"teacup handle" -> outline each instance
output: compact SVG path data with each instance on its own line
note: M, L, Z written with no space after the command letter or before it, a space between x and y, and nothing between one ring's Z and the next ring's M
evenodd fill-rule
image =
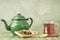
M58 27L60 25L57 23L55 23L55 26Z
M60 25L59 24L54 22L51 22L52 25L53 23L56 27Z

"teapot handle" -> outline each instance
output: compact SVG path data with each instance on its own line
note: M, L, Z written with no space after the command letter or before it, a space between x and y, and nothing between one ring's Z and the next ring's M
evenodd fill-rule
M32 18L27 18L28 21L30 19L31 21L30 25L29 26L30 28L33 22L33 19Z

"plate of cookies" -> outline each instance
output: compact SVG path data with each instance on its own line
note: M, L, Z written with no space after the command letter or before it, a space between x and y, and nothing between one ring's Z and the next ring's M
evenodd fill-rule
M33 31L27 30L21 30L19 31L15 31L15 35L16 34L20 37L26 38L31 37L39 32L35 31Z

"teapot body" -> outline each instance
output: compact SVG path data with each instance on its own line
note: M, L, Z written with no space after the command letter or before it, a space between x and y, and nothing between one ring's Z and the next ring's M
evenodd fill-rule
M22 20L20 21L13 21L10 25L11 32L14 33L14 31L24 30L28 30L29 29L29 25L26 21Z

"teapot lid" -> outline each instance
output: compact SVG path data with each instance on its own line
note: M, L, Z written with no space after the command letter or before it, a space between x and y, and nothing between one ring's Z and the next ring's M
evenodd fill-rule
M25 19L25 17L20 14L16 14L18 15L14 16L12 20L14 20Z

